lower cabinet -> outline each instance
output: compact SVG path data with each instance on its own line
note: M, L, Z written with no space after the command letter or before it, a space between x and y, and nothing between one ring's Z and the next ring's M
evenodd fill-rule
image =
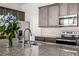
M45 42L49 42L56 43L56 39L54 38L49 37L45 37Z
M40 37L36 36L35 39L36 41L40 41L49 42L56 43L56 39L51 37Z
M37 41L44 41L44 37L40 37L36 36L35 39Z

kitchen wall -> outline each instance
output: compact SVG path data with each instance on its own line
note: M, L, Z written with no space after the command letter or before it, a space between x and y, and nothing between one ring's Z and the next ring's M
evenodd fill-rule
M38 7L48 5L52 3L27 3L29 4L24 4L22 7L23 11L25 11L25 20L30 22L30 28L32 32L33 36L31 37L33 41L35 38L35 36L41 36L41 28L37 27L39 26L39 21L38 23L39 19L39 11Z
M65 31L79 31L79 27L70 27L56 28L42 28L38 27L39 25L39 11L38 7L45 6L45 5L54 4L52 3L27 3L29 4L24 4L22 7L23 11L25 11L26 15L25 13L25 17L26 21L30 21L30 27L32 31L33 35L32 41L33 39L34 41L34 36L40 36L53 37L60 37L62 32Z

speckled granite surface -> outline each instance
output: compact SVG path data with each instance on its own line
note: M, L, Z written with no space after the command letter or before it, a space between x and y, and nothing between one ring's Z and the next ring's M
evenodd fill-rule
M79 46L63 45L61 44L50 43L52 44L48 43L41 43L37 45L33 45L30 47L27 45L24 47L23 48L21 43L17 44L16 43L18 42L14 41L15 42L12 48L7 48L5 42L6 44L6 40L0 40L0 56L78 56L79 54Z

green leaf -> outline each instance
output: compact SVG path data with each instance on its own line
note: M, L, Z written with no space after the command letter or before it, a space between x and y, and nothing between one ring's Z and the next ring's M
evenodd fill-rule
M11 36L11 37L15 36L15 35L20 28L21 27L16 26L19 24L15 23L9 23L11 24L7 27L3 26L0 27L0 35L5 35L6 33L7 36Z

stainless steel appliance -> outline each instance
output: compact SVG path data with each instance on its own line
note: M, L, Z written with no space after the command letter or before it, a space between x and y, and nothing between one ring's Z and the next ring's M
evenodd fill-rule
M61 16L59 18L59 26L77 26L77 14L73 15Z

